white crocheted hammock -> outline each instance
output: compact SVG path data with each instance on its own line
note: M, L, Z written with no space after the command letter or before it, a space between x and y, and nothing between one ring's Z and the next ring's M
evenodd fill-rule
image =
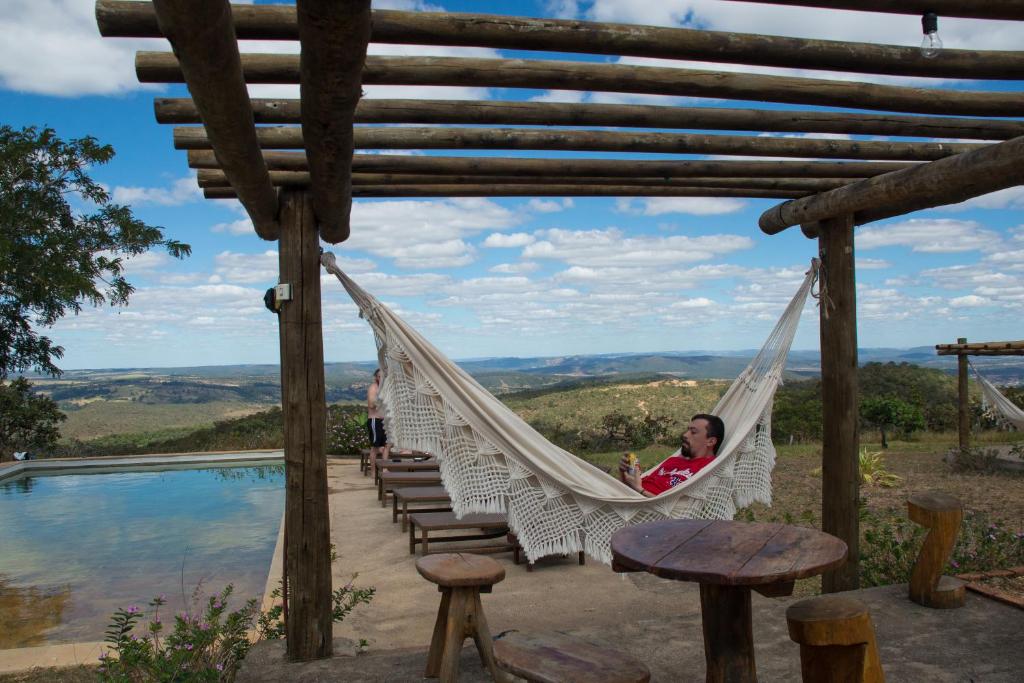
M993 410L1006 422L1017 429L1024 430L1024 411L999 391L997 387L984 377L972 363L971 367L982 389L983 404L986 409Z
M817 265L813 266L757 356L737 378L712 412L725 420L726 436L715 461L689 480L653 498L647 498L583 460L549 442L395 314L339 270L333 254L324 253L321 260L327 270L337 276L373 330L384 378L380 394L387 435L397 446L436 453L442 479L457 516L475 512L504 513L530 561L549 555L582 552L609 564L611 534L626 525L668 518L731 518L738 508L756 501L771 503L771 473L775 460L770 424L772 403L804 304L815 280Z

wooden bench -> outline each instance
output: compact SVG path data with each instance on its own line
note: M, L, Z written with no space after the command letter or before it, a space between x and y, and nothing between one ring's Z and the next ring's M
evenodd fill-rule
M494 646L494 655L501 668L528 681L544 683L647 683L650 679L650 671L642 662L628 655L557 632L526 633L511 631L495 637Z
M437 460L431 456L423 454L402 454L389 456L389 458L377 457L374 462L375 479L374 483L379 486L381 473L386 469L397 471L414 471L426 469L430 470L430 466L422 466L422 463L432 463L437 467Z
M437 585L442 595L428 654L424 677L429 678L439 677L443 683L459 681L459 660L463 642L468 637L473 638L482 661L495 681L506 681L495 660L491 636L480 598L481 592L490 593L493 585L503 580L505 573L501 565L489 558L459 553L450 553L417 558L416 567L421 576Z
M417 451L406 449L399 451L392 450L389 454L387 461L394 462L420 460L433 457L431 454L421 451ZM380 471L379 465L384 456L377 456L374 463L375 475L374 485L378 484ZM367 471L371 470L368 460L367 465Z
M521 558L526 560L526 566L527 572L532 572L536 563L528 560L525 555L516 535L510 532L508 535L508 542L513 545L513 563L519 566ZM578 563L581 567L585 565L585 553L581 550L578 554ZM566 557L564 554L562 557Z
M409 515L409 544L410 554L416 554L416 544L422 545L421 555L429 555L429 542L440 543L486 540L501 538L503 542L493 545L485 545L463 548L460 552L477 553L486 553L510 551L514 547L503 540L508 531L507 520L505 514L483 514L477 513L464 515L461 519L456 518L454 512L414 512ZM431 537L430 532L441 531L459 531L457 530L473 531L477 530L482 533Z
M842 596L828 595L803 600L793 604L785 611L790 638L800 644L802 679L804 683L884 683L884 676L879 660L873 626L868 609L861 601Z
M394 490L392 500L392 522L397 524L399 515L401 515L401 530L403 534L407 529L408 522L409 506L413 504L434 503L433 507L421 507L413 508L411 512L442 512L451 511L451 500L444 486L418 486L398 488Z
M394 472L389 471L382 474L378 489L378 497L382 507L386 506L388 493L399 487L408 486L427 486L438 485L442 483L439 471L432 471Z
M369 459L370 449L360 449L360 471L365 477L369 472L370 466Z
M929 529L926 537L913 567L909 584L909 596L912 601L927 607L946 609L962 607L965 603L965 583L953 577L942 575L942 571L951 556L962 520L962 506L959 500L950 495L940 492L928 492L913 496L908 501L908 515L911 520Z

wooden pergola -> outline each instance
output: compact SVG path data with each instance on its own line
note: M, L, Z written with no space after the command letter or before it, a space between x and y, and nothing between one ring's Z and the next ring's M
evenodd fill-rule
M939 344L935 346L937 355L957 355L958 362L958 444L961 451L967 450L970 446L970 420L968 386L968 357L972 355L979 356L1024 356L1024 340L995 342L980 342L968 343L966 338L958 338L957 343L953 344Z
M291 283L293 295L279 313L287 471L286 550L289 590L288 653L295 660L327 656L331 648L329 535L324 437L325 412L318 245L347 239L352 197L544 196L744 197L784 199L760 218L760 228L771 235L796 225L818 242L828 297L821 319L823 410L823 529L849 544L849 561L823 578L825 591L852 589L858 584L857 352L853 234L856 225L945 204L1024 183L1024 119L1024 99L1019 91L976 91L882 85L872 82L872 74L1009 81L1024 79L1024 52L951 50L926 59L918 48L630 25L486 15L371 10L370 0L299 0L297 6L231 5L225 0L132 2L98 0L95 13L103 36L168 37L174 52L138 52L137 75L145 83L187 83L191 99L156 99L157 121L175 124L174 145L185 150L207 198L238 198L262 239L279 241L281 283ZM733 107L623 105L509 101L361 100L363 84L550 89L681 96L737 101ZM1024 0L753 0L773 4L1024 21ZM627 56L864 73L862 82L549 58L550 53ZM366 57L369 42L542 51L536 59L485 59L446 57ZM300 41L302 54L242 54L239 39ZM254 83L301 84L300 100L250 99L246 86ZM497 157L499 150L554 150L571 153L557 158ZM459 150L456 156L362 154L357 150ZM778 103L790 108L750 109L743 102ZM813 134L885 137L879 140L824 138ZM710 160L693 157L710 154L758 159ZM636 156L653 153L674 156L655 159ZM574 153L609 153L603 158Z

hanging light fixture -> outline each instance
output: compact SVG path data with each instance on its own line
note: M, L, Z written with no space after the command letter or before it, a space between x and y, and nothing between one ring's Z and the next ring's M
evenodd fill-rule
M932 12L926 12L922 17L922 27L923 37L920 48L921 55L926 58L933 58L938 55L943 46L942 41L938 34L938 18L936 13Z

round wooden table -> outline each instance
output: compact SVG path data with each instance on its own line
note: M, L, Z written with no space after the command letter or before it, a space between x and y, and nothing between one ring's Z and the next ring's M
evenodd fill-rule
M750 589L769 596L791 595L794 580L819 574L841 565L847 555L847 545L839 539L816 530L788 525L701 520L664 520L624 528L612 535L611 546L614 571L645 571L666 579L699 582L708 682L757 681L753 644Z

